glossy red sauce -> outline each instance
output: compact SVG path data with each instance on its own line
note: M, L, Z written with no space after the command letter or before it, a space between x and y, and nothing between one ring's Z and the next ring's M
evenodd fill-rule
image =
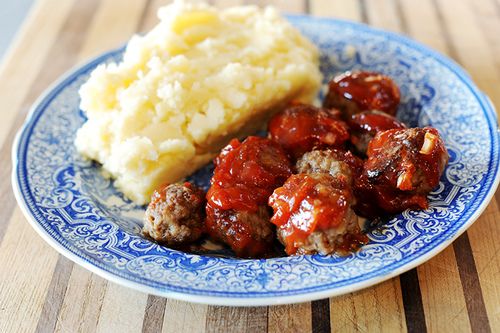
M379 132L384 131L391 129L403 129L407 127L394 117L382 112L374 111L365 111L358 114L352 116L348 123L351 130L363 133L368 133L374 135Z
M252 226L241 222L233 210L224 210L210 206L210 204L207 204L207 217L206 224L208 232L216 239L221 241L230 246L233 251L240 257L264 257L271 252L271 240L263 239L257 239L253 234Z
M407 127L391 115L378 111L364 111L354 115L347 121L351 131L350 141L359 153L363 155L366 154L367 147L369 143L378 132L385 131L391 129L403 129Z
M348 125L340 119L338 111L321 109L308 105L296 105L286 109L273 117L270 121L268 127L269 137L278 143L294 158L298 158L306 152L316 149L331 147L342 147L349 138Z
M395 115L400 101L400 93L398 87L390 77L374 72L348 72L333 79L329 84L329 91L324 102L324 107L331 108L339 108L346 112L349 116L356 113L367 110L378 110L387 113L391 115Z
M283 186L275 190L269 199L269 205L273 207L274 213L271 222L281 229L286 243L285 251L289 254L295 254L297 250L296 241L304 241L312 232L335 228L342 224L352 201L352 194L349 185L341 178L335 178L327 174L297 174L290 177Z
M266 204L269 196L275 188L281 185L292 173L291 164L282 148L277 143L265 138L251 136L241 143L234 138L215 160L216 167L211 181L212 185L207 194L207 200L213 206L224 210L233 209L251 211L257 210L259 206Z
M356 211L361 215L371 217L401 212L406 209L426 209L428 205L427 194L439 184L439 179L448 160L448 156L445 146L436 129L428 127L425 128L402 129L394 129L378 133L368 146L367 154L368 158L365 163L362 175L356 182L355 190L358 200ZM424 155L421 151L427 131L435 137L435 143L430 151Z
M206 209L207 217L206 224L209 235L229 245L239 257L261 257L269 253L275 235L269 221L270 217L267 201L274 189L282 185L285 180L292 174L292 166L284 150L275 142L270 139L250 136L241 143L234 138L215 160L216 165L207 196L207 204Z

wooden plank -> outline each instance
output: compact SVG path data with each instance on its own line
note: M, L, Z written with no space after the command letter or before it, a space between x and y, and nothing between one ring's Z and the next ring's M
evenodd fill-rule
M406 332L406 327L404 317L402 300L400 287L398 278L394 278L378 285L355 293L330 299L330 314L332 331L347 332Z
M162 333L181 333L204 332L206 326L208 305L195 304L171 299L168 299L163 318Z
M476 1L469 7L474 15L475 20L486 40L488 44L498 72L500 72L500 4L500 0L496 3L495 0L479 0L481 1Z
M144 12L143 16L142 21L138 29L141 33L146 33L159 23L159 19L157 16L158 9L163 6L167 5L173 1L170 0L149 0Z
M478 86L489 95L495 105L500 106L500 95L497 88L500 83L499 74L495 69L495 62L488 42L477 24L474 16L472 10L474 3L468 1L436 0L437 6L442 19L451 40L452 51L456 54L457 60L466 68L473 78ZM448 9L453 7L453 12Z
M166 306L167 300L166 298L150 295L148 297L143 321L142 330L143 333L154 333L161 332L163 327L163 323Z
M212 3L219 8L226 8L234 6L243 5L245 1L243 0L213 0Z
M447 53L446 42L440 26L438 17L432 0L422 0L418 1L410 0L400 0L400 4L402 16L402 20L406 21L407 32L411 37L424 44L442 53ZM423 20L425 20L425 24L421 24Z
M20 210L16 208L0 248L0 280L2 284L0 290L0 332L26 332L33 331L37 325L37 320L43 308L46 292L50 284L58 256L40 237L36 235L35 231L24 219Z
M403 27L399 13L398 13L396 4L394 0L372 0L368 1L365 1L366 10L368 21L371 25L392 31L401 32Z
M147 295L143 293L112 283L108 283L98 321L96 333L105 333L114 331L123 332L142 332L142 327L143 319L145 312L147 300Z
M141 0L101 0L99 11L96 14L93 19L84 45L78 56L80 61L97 55L105 51L124 45L137 30L146 2Z
M97 327L102 306L107 286L107 281L95 275L78 265L74 265L69 281L64 300L57 322L55 332L95 332Z
M57 0L48 0L35 3L20 31L16 36L14 42L8 50L0 67L0 113L2 117L0 124L0 147L4 144L7 136L19 109L33 81L39 72L42 66L46 56L50 50L57 36L57 32L65 22L66 17L74 2L70 0L61 2ZM47 21L47 17L52 18Z
M47 292L40 317L39 316L36 332L39 333L49 333L54 332L56 326L57 320L65 295L70 275L73 268L73 262L60 255L59 255L58 260L53 273L50 284L47 289Z
M205 331L211 333L223 332L246 333L258 333L267 331L267 319L268 315L267 311L267 307L234 307L212 306L208 306L206 316L206 320Z
M470 325L463 293L456 263L453 247L449 247L437 256L418 268L418 273L424 308L428 330L431 332L443 332L447 331L464 332L470 331Z
M475 263L486 310L487 317L489 320L489 324L491 331L496 332L500 331L500 284L499 280L500 264L500 246L498 243L498 236L500 235L499 212L497 202L493 200L487 209L482 215L467 232ZM484 314L479 314L477 319L480 323L485 321ZM471 302L475 302L474 298Z
M268 332L271 333L294 332L304 332L302 333L312 332L312 328L311 303L305 303L277 306L270 306L268 312Z
M285 13L290 13L301 14L306 12L306 0L276 0L272 1L254 1L252 2L262 6L271 5L277 8L280 12Z
M334 17L351 20L358 21L362 21L360 1L356 0L314 0L310 2L310 14L316 16Z

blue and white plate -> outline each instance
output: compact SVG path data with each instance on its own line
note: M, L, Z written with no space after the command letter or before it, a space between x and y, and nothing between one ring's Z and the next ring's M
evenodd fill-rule
M360 69L378 71L393 77L401 89L403 99L397 116L412 126L435 126L442 134L450 155L450 160L438 188L430 194L430 208L425 211L407 211L395 217L383 228L369 233L370 243L356 253L344 257L313 255L254 260L247 260L188 254L155 244L140 236L141 219L144 209L125 199L115 188L112 182L102 176L97 165L84 160L76 153L73 143L76 131L86 119L79 109L78 89L98 64L120 58L124 49L112 51L71 72L50 89L35 105L19 134L13 148L13 186L17 199L27 218L44 239L68 258L111 281L149 293L194 302L229 305L260 305L288 303L312 300L346 293L370 286L402 273L424 262L445 248L477 219L495 192L499 179L499 136L494 108L487 98L457 64L439 54L413 41L398 35L349 22L293 15L289 20L321 49L321 67L326 79L346 70ZM208 167L192 176L193 181L206 185L212 170Z

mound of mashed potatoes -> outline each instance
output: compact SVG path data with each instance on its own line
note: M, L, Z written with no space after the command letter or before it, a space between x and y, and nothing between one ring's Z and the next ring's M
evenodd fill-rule
M162 183L178 181L208 162L233 137L247 135L262 127L269 117L293 100L309 102L316 96L321 81L317 48L304 37L272 8L261 9L254 6L235 7L224 10L218 10L205 4L193 4L177 1L159 10L160 23L145 36L134 36L127 45L122 62L98 66L80 90L81 107L88 119L76 134L76 148L82 155L99 162L115 181L115 185L128 197L140 205L148 202L152 191Z

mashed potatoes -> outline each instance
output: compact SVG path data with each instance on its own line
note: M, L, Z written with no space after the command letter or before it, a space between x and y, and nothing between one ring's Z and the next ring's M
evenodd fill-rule
M155 187L163 183L176 181L192 172L210 160L231 137L249 134L257 129L276 111L291 100L310 101L316 95L322 77L318 69L318 50L272 8L260 9L253 6L237 7L219 11L205 4L197 5L177 1L159 10L160 23L144 36L134 36L128 44L122 62L99 66L93 71L89 80L80 88L81 108L89 119L78 132L75 143L79 152L87 157L99 161L115 180L115 184L128 197L140 204L146 203Z

